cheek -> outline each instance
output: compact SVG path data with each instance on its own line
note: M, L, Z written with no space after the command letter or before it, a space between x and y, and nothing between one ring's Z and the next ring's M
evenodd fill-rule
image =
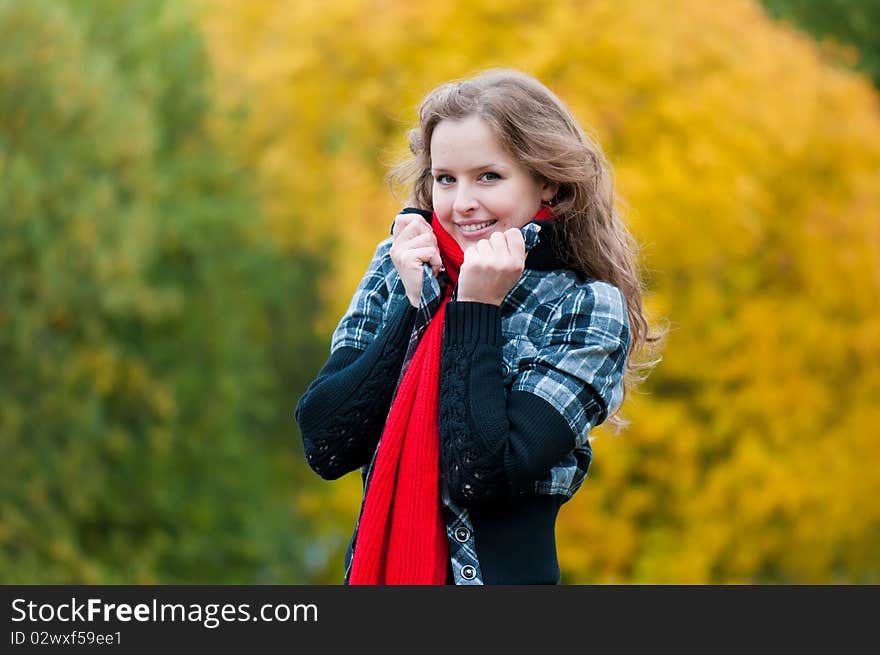
M523 183L518 190L516 195L517 199L517 203L520 207L522 209L539 206L541 201L541 191L539 187L534 184Z
M448 194L438 193L436 189L432 189L432 203L433 209L442 220L448 219L451 212L451 202L448 198Z
M498 189L496 192L485 198L484 205L498 218L507 221L518 213L521 197L515 190L507 189Z

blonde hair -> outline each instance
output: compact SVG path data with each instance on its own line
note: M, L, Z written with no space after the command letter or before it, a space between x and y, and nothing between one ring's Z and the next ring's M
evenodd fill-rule
M475 115L484 120L511 154L539 180L557 184L558 190L552 202L555 222L561 227L566 251L559 253L568 267L592 278L614 284L625 297L631 334L624 383L624 394L643 380L659 359L651 358L637 362L632 354L649 350L648 345L659 345L663 335L652 333L643 309L641 277L636 263L638 247L616 210L611 168L599 145L582 130L561 100L538 80L522 72L506 69L490 69L471 78L444 83L427 94L419 110L419 127L409 130L409 146L412 156L394 166L387 175L390 185L411 185L410 204L432 210L432 184L430 145L434 129L443 120L460 120ZM619 429L627 423L619 417L612 417L612 423Z

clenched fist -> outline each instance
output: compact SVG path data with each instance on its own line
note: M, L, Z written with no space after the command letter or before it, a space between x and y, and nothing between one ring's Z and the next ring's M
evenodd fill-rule
M526 258L525 241L519 228L512 228L502 232L495 232L487 239L482 239L465 251L463 264L459 275L457 300L500 305L508 293L522 276Z
M419 307L423 277L423 263L428 263L436 276L442 265L436 238L430 225L421 215L410 213L396 215L392 231L393 238L390 255L403 283L407 297L413 306Z

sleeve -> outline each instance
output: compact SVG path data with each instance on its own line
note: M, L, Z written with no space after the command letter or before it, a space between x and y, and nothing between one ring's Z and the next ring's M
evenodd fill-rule
M544 331L543 340L508 392L503 385L500 308L480 303L449 303L441 364L442 391L440 405L441 462L452 499L463 506L474 507L504 500L527 489L530 484L545 477L553 466L575 448L586 443L589 430L600 423L622 400L622 382L629 339L628 325L622 295L612 286L594 282L589 288L576 288L555 310Z
M586 444L590 428L600 425L623 401L623 380L630 339L626 302L621 292L613 285L603 282L593 282L572 290L554 311L539 348L531 362L513 383L512 390L527 392L544 399L560 413L576 436L577 446Z
M335 479L368 463L380 438L417 312L400 294L388 294L388 281L398 279L388 273L387 248L381 244L331 339L331 355L297 404L295 414L303 442L305 456L310 467L325 479Z

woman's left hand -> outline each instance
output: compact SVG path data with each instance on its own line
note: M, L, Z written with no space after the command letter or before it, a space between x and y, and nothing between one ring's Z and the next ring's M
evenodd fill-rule
M465 251L463 263L459 275L457 300L500 305L509 292L522 276L526 259L525 242L520 229L512 228L502 232L493 233L488 239L482 239Z

